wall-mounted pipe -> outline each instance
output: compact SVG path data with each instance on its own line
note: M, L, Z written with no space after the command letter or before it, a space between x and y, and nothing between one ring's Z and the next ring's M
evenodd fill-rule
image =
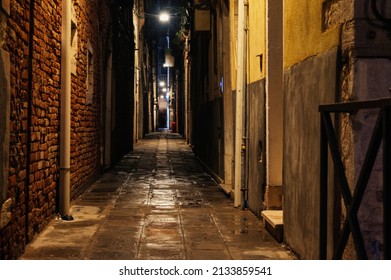
M140 78L140 50L139 52L140 44L140 23L138 15L139 9L138 1L135 1L133 5L133 15L134 37L134 72L133 76L134 80L134 86L133 90L134 98L134 115L133 119L134 125L134 133L133 131L134 138L134 142L137 143L139 139L139 116L140 112L139 110Z
M244 0L238 0L238 26L237 49L237 70L236 93L235 116L235 141L234 164L234 206L238 208L241 204L242 166L242 149L243 127L243 103L244 81L244 26L245 28L244 19Z
M243 136L244 134L243 141L245 148L245 150L242 156L244 165L243 172L244 183L242 183L243 187L243 198L242 209L248 209L249 206L248 201L249 170L250 166L249 147L250 142L249 131L250 121L249 99L248 90L249 85L247 81L248 77L249 69L250 65L247 60L247 54L250 53L250 44L248 43L249 37L248 31L249 5L248 0L244 5L244 16L243 21L245 25L244 28L244 37L243 58L244 64L243 68L244 74L244 83L243 87L244 93L244 115L245 119L244 121Z
M73 220L73 218L70 214L70 142L71 120L71 66L70 68L71 50L71 0L62 0L62 27L61 50L61 94L60 105L61 109L60 132L60 176L59 199L59 212L63 220Z

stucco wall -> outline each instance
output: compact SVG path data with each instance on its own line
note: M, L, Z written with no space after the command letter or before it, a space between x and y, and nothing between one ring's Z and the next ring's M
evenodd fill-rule
M264 78L266 74L265 70L266 56L266 10L266 0L259 1L251 0L245 6L246 28L246 43L247 73L248 71L247 81L249 84L257 81L261 78ZM231 81L232 85L231 86L234 91L236 88L236 84L237 52L236 53L237 45L237 35L238 31L237 26L237 1L230 1L229 14L229 27L231 36L230 45L231 53L230 57L231 65L231 73L232 77ZM260 55L262 55L262 67L263 71L261 73L260 60Z
M317 56L309 58L291 67L284 72L284 154L283 169L284 205L284 232L286 242L304 259L318 259L319 199L319 172L320 152L319 148L320 142L320 118L317 105L335 102L337 52L335 48Z
M248 10L248 28L247 32L248 38L247 58L248 64L248 83L252 83L257 81L261 78L265 78L265 56L266 58L265 49L266 49L265 42L266 44L265 25L265 0L259 1L260 0L255 1L249 1Z
M231 84L230 86L232 90L236 90L236 78L237 60L236 62L237 53L236 48L237 50L237 2L239 1L229 1L229 17L230 39L230 48L231 52L230 52L231 78Z
M369 258L372 259L383 258L381 249L383 242L383 209L382 205L383 177L382 147L381 147L366 189L358 214L358 218ZM389 78L391 75L391 63L389 59L381 58L369 59L361 58L354 65L354 97L358 100L367 100L391 97L390 91L391 83ZM352 191L354 191L356 183L359 177L378 114L378 109L374 110L363 110L354 115L350 115L350 125L353 131L353 135L352 139L353 143L350 153L347 157L354 165L353 176L351 176L350 181Z
M291 0L289 1L284 1L284 68L286 69L299 62L307 58L322 53L338 44L339 25L331 26L325 30L322 20L325 17L322 15L323 0L312 1L304 0Z

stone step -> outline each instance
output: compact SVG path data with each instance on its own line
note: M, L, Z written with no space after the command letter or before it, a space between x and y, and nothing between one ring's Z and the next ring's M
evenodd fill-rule
M283 210L265 210L261 212L262 219L263 217L264 225L265 229L279 242L281 243L283 240Z

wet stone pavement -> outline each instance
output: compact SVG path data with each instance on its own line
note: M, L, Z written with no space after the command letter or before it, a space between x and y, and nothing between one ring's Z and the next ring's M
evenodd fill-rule
M276 242L263 227L262 220L255 216L252 212L234 208L232 200L222 192L217 184L203 169L185 141L175 134L153 134L136 144L133 150L82 195L72 203L71 211L74 221L64 221L55 218L41 234L36 237L27 247L25 252L20 259L55 259L126 260L179 259L201 260L284 259L292 259L293 255L282 245Z

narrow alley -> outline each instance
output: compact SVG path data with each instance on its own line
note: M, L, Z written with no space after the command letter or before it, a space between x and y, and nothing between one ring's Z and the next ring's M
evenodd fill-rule
M250 260L269 259L332 260L391 259L391 1L379 0L97 0L0 0L0 260L71 259L147 260L152 259Z
M276 242L263 227L262 220L257 218L251 211L245 211L233 207L232 202L219 188L215 181L204 171L196 157L183 139L177 134L155 133L148 136L135 145L134 151L126 155L123 159L82 195L72 203L71 211L74 221L54 220L27 248L21 259L173 259L290 259L294 257L284 246Z

